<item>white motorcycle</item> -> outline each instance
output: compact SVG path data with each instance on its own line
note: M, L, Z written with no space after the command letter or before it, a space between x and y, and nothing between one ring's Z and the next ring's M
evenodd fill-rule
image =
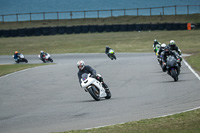
M85 89L85 91L90 93L90 94L94 99L94 100L98 101L102 98L109 99L111 98L111 94L110 91L105 91L104 86L103 88L102 83L94 78L91 77L91 74L84 73L82 76L81 81L81 87Z
M49 62L53 62L53 60L50 56L50 54L46 53L42 56L44 57L40 57L40 55L37 56L41 59L39 60L41 60L45 63L51 61Z
M28 63L28 61L23 54L19 54L17 58L14 57L14 55L12 56L14 59L16 63L18 63L23 62Z

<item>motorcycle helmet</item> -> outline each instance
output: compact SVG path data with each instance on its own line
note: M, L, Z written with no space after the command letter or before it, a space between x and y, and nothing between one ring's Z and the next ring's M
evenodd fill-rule
M83 60L81 60L77 62L77 66L79 70L83 70L85 66L85 64Z
M174 47L176 45L174 40L171 40L170 42L170 46Z
M19 51L15 51L15 54L19 53L17 52Z
M155 40L154 38L154 42L157 42L156 38Z
M160 47L165 48L166 46L166 44L164 43L160 45L162 46Z
M114 50L110 49L112 50L109 50L109 54L114 54Z
M170 52L170 48L169 47L165 47L164 51L165 51L166 54L169 54Z
M41 54L45 52L44 51L40 51Z

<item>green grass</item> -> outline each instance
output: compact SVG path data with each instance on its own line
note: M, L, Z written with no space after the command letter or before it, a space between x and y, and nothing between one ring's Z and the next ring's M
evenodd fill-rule
M193 54L192 56L186 57L186 61L197 71L198 71L198 72L200 76L200 53L196 53L198 54Z
M200 34L199 30L195 30L189 31L186 30L182 31L154 31L148 32L150 31L139 32L133 31L135 32L121 32L99 33L77 34L70 34L50 36L15 37L5 38L0 38L0 55L12 55L16 50L25 54L38 54L42 50L46 51L50 53L90 53L103 53L105 50L105 46L109 46L115 49L116 52L152 52L153 50L152 45L155 38L162 43L168 44L171 39L174 39L184 54L185 53L198 53L200 50L200 37L199 39Z
M118 124L116 125L99 128L96 128L88 130L76 130L64 132L61 133L108 133L106 132L113 133L199 133L200 129L200 109L192 111L191 111L174 115L170 116L157 118L141 120L139 121L129 122L122 124Z
M4 75L8 74L22 70L29 68L40 66L45 65L49 65L47 64L10 64L6 65L0 65L0 76L4 76Z

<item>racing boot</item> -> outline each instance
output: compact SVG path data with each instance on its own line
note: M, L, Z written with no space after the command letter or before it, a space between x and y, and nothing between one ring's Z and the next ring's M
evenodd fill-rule
M105 92L108 93L109 91L109 89L107 85L103 82L102 81L102 85L105 89Z

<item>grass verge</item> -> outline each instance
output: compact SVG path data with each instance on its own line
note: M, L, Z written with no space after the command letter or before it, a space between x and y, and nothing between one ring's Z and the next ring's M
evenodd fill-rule
M196 109L198 110L195 110L183 113L173 115L165 117L155 118L151 119L139 120L141 121L128 122L123 124L119 124L105 127L97 128L86 130L75 130L64 132L61 133L103 133L107 132L112 133L199 133L200 129L200 109Z
M49 64L9 64L7 65L0 65L0 76L4 76L4 75L8 74L22 70L29 68L40 66L47 65Z

